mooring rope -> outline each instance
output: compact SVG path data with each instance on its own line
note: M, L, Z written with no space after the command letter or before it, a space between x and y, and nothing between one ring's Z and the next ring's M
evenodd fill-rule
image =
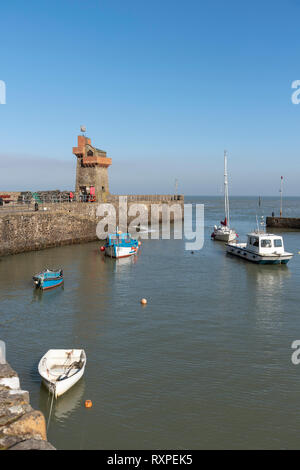
M55 396L55 386L54 389L52 391L52 398L51 403L50 410L47 423L47 433L49 428L51 416L52 413L53 403ZM50 388L49 391L50 393Z

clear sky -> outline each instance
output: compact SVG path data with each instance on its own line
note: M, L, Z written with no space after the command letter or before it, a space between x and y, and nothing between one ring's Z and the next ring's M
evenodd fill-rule
M6 104L0 104L0 190L73 189L75 182L75 158L72 153L81 124L85 125L94 145L107 151L114 162L109 170L111 193L173 193L175 177L179 182L179 191L188 194L220 194L223 181L223 151L227 148L230 179L230 194L235 195L278 195L280 176L285 176L285 195L300 195L300 106L292 103L292 82L300 78L300 0L219 0L215 1L187 0L13 0L1 3L0 18L0 79L6 82Z

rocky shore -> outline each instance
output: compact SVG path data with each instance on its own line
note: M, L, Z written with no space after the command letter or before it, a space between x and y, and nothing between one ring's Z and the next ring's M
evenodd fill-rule
M56 450L47 440L46 431L46 424L44 416L41 412L33 409L30 404L29 392L21 389L18 375L5 360L3 357L3 350L0 343L0 450Z

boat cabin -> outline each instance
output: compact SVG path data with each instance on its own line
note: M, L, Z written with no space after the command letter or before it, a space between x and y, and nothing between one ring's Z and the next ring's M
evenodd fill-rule
M254 252L262 254L284 254L284 248L283 239L281 236L272 234L254 232L249 234L248 233L247 245L247 249Z
M118 244L116 245L122 245L127 246L125 245L131 243L135 240L132 240L131 236L129 233L125 233L118 232L108 235L107 240L107 245L110 246Z

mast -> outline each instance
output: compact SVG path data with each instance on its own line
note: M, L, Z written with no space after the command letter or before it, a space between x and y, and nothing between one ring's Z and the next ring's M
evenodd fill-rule
M225 207L225 215L227 223L227 227L231 226L230 225L229 218L229 205L228 188L228 184L227 165L227 153L225 149L224 154L224 187Z
M281 180L280 195L280 217L282 217L282 202L283 186L283 176L281 176Z

